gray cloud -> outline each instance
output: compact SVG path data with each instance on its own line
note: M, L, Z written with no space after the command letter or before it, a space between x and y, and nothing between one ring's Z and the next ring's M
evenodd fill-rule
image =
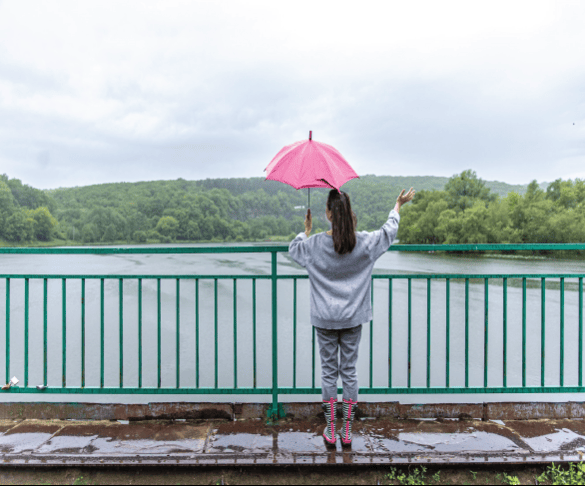
M385 7L398 10L377 12L374 2L370 6L368 20L338 3L328 4L332 11L318 7L304 28L294 29L302 15L295 10L281 16L273 3L253 2L244 8L233 2L233 11L207 2L183 4L183 14L165 3L133 4L123 7L118 20L109 18L108 2L69 3L72 24L64 24L56 11L40 3L34 19L12 4L0 1L0 162L3 171L32 185L45 188L106 182L160 179L258 176L283 145L305 138L312 129L316 140L336 146L360 174L447 176L471 167L483 178L519 183L585 176L585 69L584 34L577 18L585 13L584 6L531 1L498 17L507 4L494 3L470 24L450 19L457 9L470 16L469 4L453 2L424 18L412 7ZM318 23L333 15L338 22Z

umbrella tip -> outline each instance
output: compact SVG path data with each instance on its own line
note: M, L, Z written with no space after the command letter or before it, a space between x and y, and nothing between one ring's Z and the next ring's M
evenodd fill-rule
M312 131L310 131L309 134L309 140L312 140Z

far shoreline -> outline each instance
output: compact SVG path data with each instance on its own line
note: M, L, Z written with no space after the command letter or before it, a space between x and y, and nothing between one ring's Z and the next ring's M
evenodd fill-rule
M69 240L53 240L49 242L36 242L27 244L15 245L4 241L0 241L0 248L57 248L80 247L136 247L149 246L154 247L171 245L178 246L201 245L215 245L219 246L230 245L230 246L267 245L289 244L293 240L283 236L274 236L270 238L244 241L233 241L203 240L164 242L153 240L141 243L137 242L118 241L114 242L98 242L86 243ZM444 256L448 255L463 258L489 258L519 260L570 260L583 259L582 255L574 254L566 254L560 257L552 255L532 255L504 254L499 251L479 252L420 252L440 256Z

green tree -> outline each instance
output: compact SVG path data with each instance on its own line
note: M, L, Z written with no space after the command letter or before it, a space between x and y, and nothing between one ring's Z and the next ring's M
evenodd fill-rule
M36 238L41 241L48 241L51 239L54 229L57 225L57 221L46 207L40 207L29 212L30 216L34 219L35 223L34 229Z
M106 229L103 234L102 239L103 242L112 242L116 240L117 236L116 228L114 224L112 223L106 227Z
M138 243L146 243L147 241L147 235L145 231L135 231L132 237L133 241L134 241Z
M4 180L0 180L0 236L5 236L5 226L7 219L11 216L14 211L15 207L15 201L11 191L9 187Z
M97 241L98 237L97 236L97 226L92 223L88 223L83 226L81 232L81 238L84 243L89 243Z
M20 210L15 212L7 218L5 226L5 237L8 241L15 242L25 242L32 241L34 237L35 224L35 220L27 215L24 211Z
M448 209L447 194L443 191L426 191L422 190L415 198L411 204L405 206L401 211L401 222L399 226L398 238L402 243L413 244L417 243L421 244L439 244L443 242L443 236L437 233L438 219L442 212Z
M159 234L172 240L175 240L179 226L178 221L174 217L170 216L164 216L160 218L160 219L156 227L156 230Z
M478 178L476 172L472 170L464 170L461 174L452 176L444 187L447 194L447 200L450 207L462 211L473 206L477 198L487 203L496 199L496 194L490 194L490 190L482 179Z

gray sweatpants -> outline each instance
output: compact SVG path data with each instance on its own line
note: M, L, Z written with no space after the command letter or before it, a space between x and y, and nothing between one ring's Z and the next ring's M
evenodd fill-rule
M338 397L338 379L341 375L343 390L343 398L347 400L358 401L358 383L356 366L362 330L362 325L350 329L332 330L315 328L318 339L322 373L322 393L324 402Z

